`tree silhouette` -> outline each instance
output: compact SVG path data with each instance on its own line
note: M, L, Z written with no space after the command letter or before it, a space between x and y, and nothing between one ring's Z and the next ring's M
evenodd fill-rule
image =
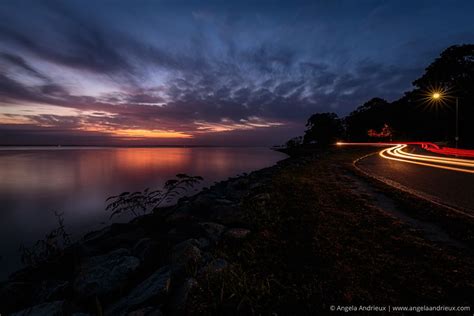
M470 123L474 120L474 44L452 46L443 51L439 57L427 67L424 74L413 82L414 89L405 93L403 97L391 103L379 98L371 99L351 113L344 121L348 139L352 141L366 141L369 139L367 130L380 131L386 123L392 130L394 140L445 141L451 144L454 139L455 127L455 97L459 97L459 124L460 144L465 147L474 146L474 124ZM431 93L438 90L443 90L445 96L443 102L430 102Z
M304 138L303 140L304 144L314 144L318 146L324 147L334 143L342 136L344 131L342 123L337 114L333 113L316 113L311 116L308 120L306 126L308 128L305 132Z
M353 141L367 141L370 136L368 132L370 130L377 131L382 129L386 124L391 125L391 119L390 115L391 109L391 105L386 100L379 98L373 98L349 114L349 116L345 118L346 132L349 139Z
M474 147L474 83L474 44L456 45L447 48L425 69L425 73L413 82L414 89L405 93L403 97L390 103L380 98L373 98L357 108L341 121L335 113L315 113L308 119L306 131L303 140L303 145L314 144L321 146L326 146L334 142L345 133L345 137L351 141L367 141L372 138L383 139L419 141L443 141L453 146L455 130L455 98L459 97L459 132L460 140L459 144L463 147ZM443 102L432 102L431 97L432 93L439 90L444 92Z

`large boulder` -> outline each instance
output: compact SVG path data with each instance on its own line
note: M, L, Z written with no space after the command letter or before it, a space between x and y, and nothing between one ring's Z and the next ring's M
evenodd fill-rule
M66 297L70 293L71 285L69 281L59 280L45 280L40 283L36 296L36 301L41 302L57 300L60 300Z
M186 203L184 204L176 207L173 211L168 213L165 220L167 224L173 224L185 222L191 222L195 220L196 220L196 216L195 208L190 203Z
M49 302L33 306L25 309L13 314L10 316L61 316L66 314L64 301L55 301L53 302Z
M203 267L198 271L198 275L202 276L203 275L213 274L222 272L224 270L229 267L229 263L225 259L221 258L218 258L211 261L206 265Z
M231 228L225 232L224 237L231 240L238 240L246 238L251 232L249 229L241 228Z
M151 238L143 238L139 240L138 240L132 249L132 253L135 257L139 258L141 262L143 262L152 254L156 244Z
M117 316L126 315L131 311L144 306L149 302L153 301L155 303L166 295L169 289L171 276L171 270L167 265L158 270L132 290L129 294L121 299L117 302L106 309L105 315Z
M117 249L107 254L86 259L81 265L77 276L73 285L74 292L83 298L94 296L98 296L107 295L112 293L119 289L128 281L140 264L140 259L130 255L130 252L126 249Z
M163 238L161 242L159 240L150 238L143 238L136 242L136 243L132 249L132 255L140 259L140 270L143 271L143 270L152 271L156 269L156 268L165 264L168 254L168 246Z
M186 315L186 308L190 294L198 285L197 279L192 278L188 278L174 291L173 295L174 294L169 305L170 314L175 315Z
M155 307L144 307L146 308L141 308L137 310L135 310L127 314L129 315L126 316L162 316L163 314L159 308Z
M195 199L191 202L194 208L206 209L210 207L214 204L217 197L217 196L214 195L209 193L202 193L197 195Z
M99 231L88 233L83 239L80 244L82 248L82 252L87 256L95 256L112 251L116 249L118 244L123 248L132 248L136 241L145 237L146 233L143 227L135 223L129 223L125 224L121 223L115 223Z
M198 263L201 259L202 255L201 251L199 247L201 243L196 239L188 239L174 246L172 252L171 257L171 261L173 265L178 266L189 266L190 264L194 264Z
M238 205L227 205L219 204L212 207L211 210L212 214L210 218L212 220L226 225L241 224L245 222L242 216L242 212Z
M223 233L226 229L227 228L223 225L217 223L211 222L203 222L199 223L199 225L204 231L205 234L208 239L214 242L218 241Z

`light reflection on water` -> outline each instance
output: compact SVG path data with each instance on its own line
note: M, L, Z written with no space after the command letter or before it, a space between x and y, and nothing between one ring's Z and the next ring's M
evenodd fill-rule
M147 187L158 188L168 179L179 173L204 176L204 186L231 176L273 165L276 161L286 158L283 154L264 148L34 148L9 148L6 150L0 149L0 254L0 279L4 278L13 270L18 267L18 248L21 242L30 245L36 240L43 237L45 233L55 227L56 223L53 211L63 212L67 229L76 238L86 231L100 228L109 223L107 214L104 210L106 197L125 191L141 190Z

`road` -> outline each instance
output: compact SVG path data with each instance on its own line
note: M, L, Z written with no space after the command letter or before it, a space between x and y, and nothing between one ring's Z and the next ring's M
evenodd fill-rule
M357 166L363 170L376 176L393 181L409 189L416 191L448 205L468 211L474 215L474 159L463 159L436 154L421 149L421 146L415 145L397 145L381 150L376 154L367 157L358 161Z

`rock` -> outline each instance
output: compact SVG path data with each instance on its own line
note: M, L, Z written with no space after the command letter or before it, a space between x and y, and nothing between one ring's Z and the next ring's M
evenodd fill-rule
M188 302L188 298L190 293L198 286L198 282L194 278L190 278L185 280L182 286L177 290L174 303L175 303L174 313L172 314L179 314L184 315L186 310L186 306Z
M236 190L232 188L231 188L226 191L226 198L230 200L236 201L240 201L244 196L248 194L248 191L242 190Z
M148 238L143 238L136 243L132 249L132 255L140 259L140 270L151 268L153 271L157 267L163 265L164 261L168 255L168 251L165 245L154 239Z
M214 203L217 204L229 205L233 204L233 202L227 199L217 198L219 199L215 199Z
M194 221L196 218L193 213L193 209L190 205L186 204L176 209L167 216L165 221L169 224Z
M194 207L204 209L208 208L215 204L216 195L215 197L214 195L207 193L200 193L202 194L198 194L195 199L191 202Z
M64 301L53 301L55 302L50 302L37 305L27 308L11 315L12 316L61 316L66 314L64 306Z
M212 207L212 211L211 220L227 225L232 224L239 224L243 222L241 209L236 205L217 205Z
M198 238L203 235L203 231L201 227L197 223L193 222L194 223L175 223L173 228L168 231L166 238L169 242L173 244L177 244L182 242L191 238Z
M198 243L198 248L203 249L207 249L210 245L210 243L208 239L203 237L198 238L197 240L199 244Z
M238 178L230 183L230 187L234 190L243 190L247 188L249 184L249 179L244 177L240 177L242 178Z
M131 229L132 225L128 223L115 223L96 231L90 232L84 235L83 240L83 242L89 243L87 242L95 243L99 241L100 240L109 238L115 235L116 235L127 232Z
M118 301L107 309L105 315L109 315L113 316L120 315L126 315L130 311L144 305L148 302L152 300L155 302L167 294L169 289L171 274L171 270L169 266L165 266L158 270L132 290L129 294Z
M207 265L200 269L198 274L200 275L212 273L218 273L222 271L229 266L229 264L225 259L221 258L217 258L208 263Z
M163 314L159 308L155 307L147 307L143 308L131 312L126 316L162 316Z
M242 239L247 237L251 232L249 229L241 228L231 228L224 233L225 237L231 239Z
M193 278L187 278L183 283L175 292L172 300L171 313L169 314L176 315L184 315L185 313L187 303L190 292L198 286L198 282Z
M264 205L270 202L271 198L271 195L268 193L259 193L261 194L257 194L252 197L252 200L254 203L258 203L260 205Z
M70 288L70 282L62 280L46 280L41 283L40 287L36 296L37 297L37 301L42 302L47 301L58 300L63 298L67 295Z
M140 264L139 259L131 255L127 249L118 249L107 254L86 259L79 268L79 273L74 282L73 289L80 297L84 298L92 296L99 296L109 294L122 287L131 276Z
M253 182L249 187L249 191L254 191L260 189L264 187L264 184L259 182Z
M97 256L117 249L117 245L123 248L127 248L131 249L137 241L145 237L146 232L141 225L129 223L127 224L114 224L101 230L101 231L90 233L85 236L81 242L82 248L86 250L84 256Z
M141 262L145 261L146 257L148 256L153 244L153 240L150 238L142 238L135 244L132 250L132 254L136 257L140 259Z
M172 252L171 257L171 261L174 265L181 266L187 266L190 264L195 264L199 262L202 256L201 254L201 250L198 248L200 244L198 240L194 239L188 239L174 246Z
M205 233L207 238L211 239L210 240L215 242L215 241L219 240L222 234L226 228L225 226L217 223L209 222L202 222L198 225L201 226Z

